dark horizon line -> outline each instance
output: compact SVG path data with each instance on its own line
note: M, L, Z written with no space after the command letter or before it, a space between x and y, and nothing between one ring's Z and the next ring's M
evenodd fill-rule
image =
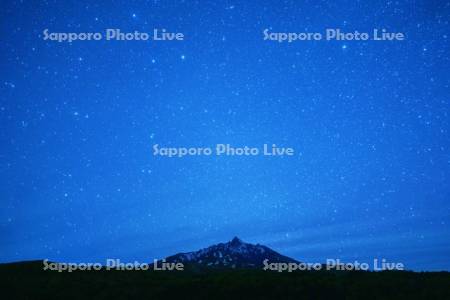
M401 272L424 273L450 273L450 270L440 269L442 270L416 270L412 269L398 270L376 270L371 269L367 270L327 270L333 272ZM14 265L32 263L41 263L43 264L46 259L25 259L27 260L11 261L0 261L0 266L9 265ZM49 263L67 264L72 262L65 262L55 261L47 259ZM247 269L245 268L225 268L223 269L238 270ZM103 268L107 266L99 262L88 262L91 263L100 264ZM308 272L308 270L297 270L293 272ZM123 263L133 263L127 259L126 261L120 261ZM153 262L144 262L141 264L147 264L151 265ZM273 272L278 273L277 271L264 271L267 272ZM96 271L94 270L82 270L85 271ZM156 260L160 261L163 259L153 259ZM309 272L314 272L314 270L309 270ZM118 258L112 258L115 259L122 259ZM320 263L323 265L326 263ZM215 270L212 267L211 270ZM260 270L263 271L262 267ZM255 270L259 270L258 268Z

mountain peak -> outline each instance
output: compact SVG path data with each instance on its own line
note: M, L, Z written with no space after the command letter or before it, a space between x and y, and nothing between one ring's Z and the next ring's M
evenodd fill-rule
M271 262L297 262L294 259L284 256L265 246L258 244L245 243L236 236L231 241L224 243L215 244L197 251L184 253L179 253L166 258L166 262L180 262L193 265L216 268L259 268L263 266L263 262L266 258Z
M230 241L231 246L232 245L238 245L243 244L243 241L236 236Z

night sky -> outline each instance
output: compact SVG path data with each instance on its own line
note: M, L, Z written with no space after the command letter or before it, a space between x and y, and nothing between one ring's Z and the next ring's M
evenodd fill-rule
M99 1L3 1L0 5L0 196L0 262L43 259L64 262L103 262L108 258L146 262L181 252L192 251L239 236L243 241L264 244L283 254L305 262L324 262L328 257L348 261L371 262L375 258L404 263L408 270L450 270L450 1L115 1L103 6ZM295 148L294 156L277 157L253 156L191 156L172 158L154 155L152 147L213 147L218 143L262 148L263 143ZM371 32L375 29L405 33L405 41L298 41L290 43L264 40L263 29L278 32L323 32L329 27L348 32ZM184 33L184 41L75 41L71 43L44 40L42 32L104 32L107 28L152 33L154 28Z

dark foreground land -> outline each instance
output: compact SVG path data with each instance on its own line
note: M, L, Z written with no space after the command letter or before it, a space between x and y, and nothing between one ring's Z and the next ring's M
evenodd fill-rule
M26 262L0 265L0 278L2 299L234 299L384 299L450 299L450 272L429 272L425 273L405 272L328 272L324 271L281 273L258 270L230 270L201 272L183 271L105 271L77 271L70 273L59 273L55 271L42 271L42 262Z

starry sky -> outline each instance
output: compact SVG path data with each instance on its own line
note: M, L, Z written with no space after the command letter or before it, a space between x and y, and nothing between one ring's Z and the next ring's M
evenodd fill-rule
M450 1L112 1L106 6L97 1L4 1L0 3L0 198L0 262L43 259L65 262L103 262L108 258L144 262L186 251L193 251L238 236L245 241L264 244L283 254L305 262L324 262L328 257L348 261L371 262L375 258L404 263L408 270L450 270L450 59ZM234 156L195 156L172 158L153 155L153 144L169 147L212 147L219 143L260 148L263 143L295 148L294 157ZM371 33L374 28L405 33L405 41L299 41L290 43L264 40L263 29L275 32L323 32L328 28ZM184 33L184 41L90 41L58 42L43 39L43 32L103 32L108 28L118 28L124 32L152 32L154 28Z

